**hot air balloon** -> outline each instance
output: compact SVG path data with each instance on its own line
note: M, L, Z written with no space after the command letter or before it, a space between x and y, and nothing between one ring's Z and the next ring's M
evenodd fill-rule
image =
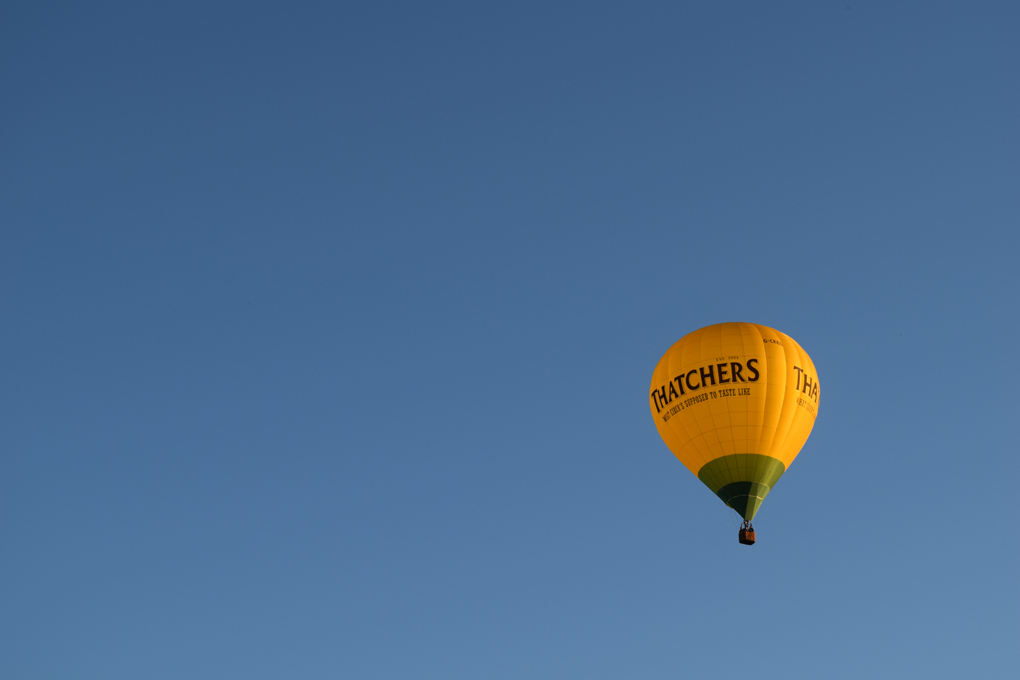
M711 325L686 335L669 348L654 370L649 403L658 432L673 454L714 493L744 519L738 537L741 544L754 544L755 537L752 521L766 496L799 453L812 429L817 414L820 389L817 373L810 357L792 338L774 329L758 324L736 322Z

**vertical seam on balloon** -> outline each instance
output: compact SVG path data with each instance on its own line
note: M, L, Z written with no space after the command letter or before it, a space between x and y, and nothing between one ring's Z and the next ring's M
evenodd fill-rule
M761 453L761 434L763 430L764 420L764 408L760 411L760 419L756 408L756 428L758 432L754 453ZM762 338L760 332L755 324L742 324L747 327L752 337L757 336L759 342L754 346L757 348L762 346ZM743 351L742 355L746 357L757 354L750 351L747 346L747 338L742 334ZM745 399L745 409L749 420L751 411L749 407L749 399ZM748 426L747 441L750 442L751 425L749 421ZM762 404L765 404L764 398L762 398Z
M675 428L671 427L668 421L661 424L678 445L678 450L672 452L686 467L687 465L679 455L682 451L684 447L683 441L678 435ZM668 379L669 375L669 358L673 350L681 341L677 341L668 349L666 354L657 367L662 366L665 374ZM655 375L653 372L653 390L655 387ZM657 419L661 416L657 414L652 417ZM669 441L666 446L672 450Z
M784 347L781 353L783 357L783 365L781 371L773 371L773 367L769 364L769 374L772 378L774 372L779 374L782 380L782 385L778 402L778 415L772 433L768 448L770 456L779 458L775 454L778 447L777 443L781 443L780 431L783 409L785 405L786 391L789 369L785 347L782 343L783 334L777 330L769 328L770 331L776 335L775 339L780 340L780 347ZM766 361L768 361L768 352L766 348ZM768 391L765 398L768 403Z
M723 455L732 455L738 453L736 449L733 425L733 420L732 403L729 398L725 398L722 403L725 408L724 418L723 419L726 424L725 431L729 442L722 445ZM732 330L733 322L727 322L721 325L720 338L720 354L725 360L730 350L727 349L727 343L728 331Z
M712 407L714 405L711 400L706 404L708 407L708 414L712 427L711 431L718 446L718 451L714 452L719 458L724 455L723 449L719 435L719 428L717 424L715 415ZM702 364L705 364L705 340L703 339L701 347L702 357ZM722 343L722 323L718 325L719 336L719 342L720 348ZM714 362L714 358L712 358L710 363Z
M686 436L686 442L681 447L681 451L689 444L693 446L698 455L699 460L697 467L698 472L708 461L704 453L696 440L696 435L692 436L682 417L669 420L666 424L679 440L679 434L676 427L669 424L675 419ZM687 334L667 352L666 359L666 366L667 378L671 377L670 362L675 348L679 355L678 364L683 365L683 351L689 341L685 339L692 334ZM691 333L696 333L703 329L696 330ZM679 343L680 347L676 348Z
M797 415L796 408L796 402L792 405L793 410L782 436L777 445L781 452L785 449L790 433L793 429L793 425L796 420ZM787 334L782 334L788 342L789 348L795 356L797 364L791 364L795 366L802 363L799 345L791 338ZM787 364L790 364L789 353L785 351L787 347L784 344L784 352L787 356ZM783 404L785 407L788 389L784 389L784 400ZM789 371L792 366L787 366L787 384L789 381Z
M788 448L791 442L791 433L797 431L794 426L801 422L805 422L809 423L804 439L788 463L792 463L800 451L809 436L814 424L814 416L806 413L802 415L795 405L794 413L783 442L784 448ZM810 367L812 376L813 375L817 381L817 372L810 358L802 347L794 340L787 336L795 349L797 353L799 362L805 371Z
M691 439L697 447L703 461L703 465L708 463L714 460L711 446L707 437L708 432L704 430L701 420L695 414L693 422L697 424L698 434ZM693 351L696 346L696 360L692 362L695 365L700 365L703 361L703 353L702 346L706 328L701 328L689 335L697 334L697 342L689 341L685 345L685 349L689 346ZM704 447L697 445L697 440L700 437Z
M769 405L769 391L768 378L771 372L771 368L769 365L769 356L764 344L764 335L759 324L752 324L757 335L762 349L762 355L764 363L765 372L762 388L765 393L762 399L762 403L760 429L758 447L758 453L768 456L771 452L771 443L774 438L774 433L769 442L770 447L766 447L765 437L766 427L766 417Z

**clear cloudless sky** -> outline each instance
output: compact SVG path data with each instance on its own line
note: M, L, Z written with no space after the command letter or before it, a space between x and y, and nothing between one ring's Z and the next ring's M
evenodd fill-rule
M1020 529L1017 525L1020 248L1020 9L1011 2L707 2L3 3L0 7L0 677L22 679L503 678L1014 678L1020 659ZM814 357L823 391L813 436L756 517L757 546L737 544L738 518L674 458L656 433L647 402L652 369L672 342L706 324L739 320L766 324L791 335Z

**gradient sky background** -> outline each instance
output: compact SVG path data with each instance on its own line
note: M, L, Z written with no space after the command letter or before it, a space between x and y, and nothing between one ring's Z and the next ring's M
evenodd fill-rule
M5 678L721 678L1012 678L1020 661L1020 534L1016 515L1020 262L1020 10L1016 3L852 2L831 3L193 3L2 3L0 14L0 672ZM646 405L652 368L673 341L702 326L735 319L767 324L792 335L814 358L824 390L813 436L757 516L758 545L737 545L738 519L672 456L657 434Z

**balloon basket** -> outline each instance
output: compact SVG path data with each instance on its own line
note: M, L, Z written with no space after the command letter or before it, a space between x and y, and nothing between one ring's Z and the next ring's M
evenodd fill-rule
M753 528L749 522L745 521L738 534L739 543L745 545L753 545L755 542L755 533Z

